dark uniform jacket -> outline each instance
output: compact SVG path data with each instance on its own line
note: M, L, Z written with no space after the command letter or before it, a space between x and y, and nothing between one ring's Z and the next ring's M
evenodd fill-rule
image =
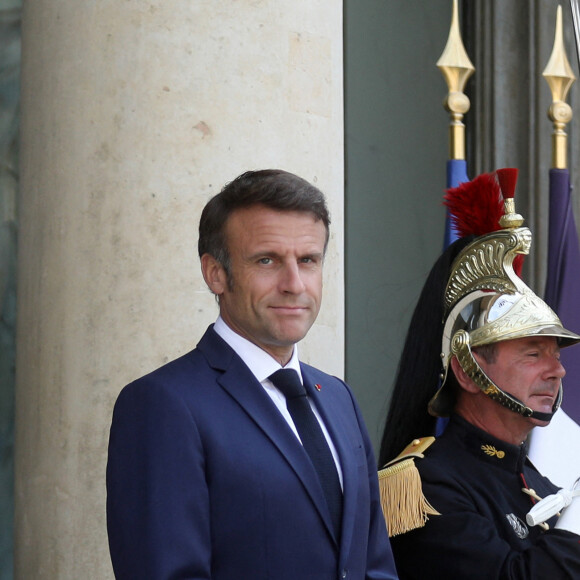
M556 492L558 488L540 474L527 457L527 445L515 446L499 440L454 415L445 431L425 453L425 458L415 461L421 475L425 497L441 515L431 516L424 527L390 539L400 577L404 579L432 580L441 579L449 580L464 579L474 580L513 579L571 580L580 579L580 535L552 528L556 518L548 521L549 531L526 525L525 516L533 505L532 498L521 490L525 487L532 489L542 498Z

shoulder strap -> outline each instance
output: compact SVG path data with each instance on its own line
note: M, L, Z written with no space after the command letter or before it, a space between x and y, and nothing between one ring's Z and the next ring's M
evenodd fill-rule
M385 465L378 473L381 504L390 537L407 532L425 525L429 515L441 515L429 503L423 495L420 476L414 462L416 458L424 458L423 452L436 440L431 436L426 438L415 439L394 459Z

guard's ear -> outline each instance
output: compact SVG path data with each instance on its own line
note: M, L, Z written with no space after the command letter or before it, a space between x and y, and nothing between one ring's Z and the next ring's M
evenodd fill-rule
M480 390L470 377L465 372L459 363L458 359L454 355L450 362L453 372L460 387L468 392L473 393L478 393Z
M221 296L227 287L227 275L222 265L211 255L206 253L201 256L201 268L204 279L209 288L216 296Z

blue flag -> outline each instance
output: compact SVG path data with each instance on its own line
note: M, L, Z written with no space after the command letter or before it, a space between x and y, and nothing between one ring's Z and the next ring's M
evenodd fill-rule
M467 175L467 165L465 160L447 160L447 189L456 187L470 180ZM444 240L444 249L446 248L458 238L457 233L447 213Z
M467 164L465 160L452 159L447 161L447 189L457 187L461 184L469 181L467 174ZM450 219L448 210L446 216L444 239L444 243L443 248L445 249L451 244L458 239L458 235ZM436 436L440 436L445 429L448 423L448 418L438 418L436 424ZM442 385L440 380L437 389Z

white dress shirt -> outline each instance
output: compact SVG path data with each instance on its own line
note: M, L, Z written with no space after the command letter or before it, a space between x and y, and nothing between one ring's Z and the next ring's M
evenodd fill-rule
M286 398L278 388L267 378L281 368L294 369L303 383L298 356L298 347L294 345L292 357L285 367L281 366L276 359L259 347L232 330L220 316L214 324L214 330L240 357L257 379L278 409L296 436L300 440L298 433L286 405ZM309 403L320 425L332 453L337 469L341 485L343 485L340 463L336 449L323 421L316 407L308 396Z

